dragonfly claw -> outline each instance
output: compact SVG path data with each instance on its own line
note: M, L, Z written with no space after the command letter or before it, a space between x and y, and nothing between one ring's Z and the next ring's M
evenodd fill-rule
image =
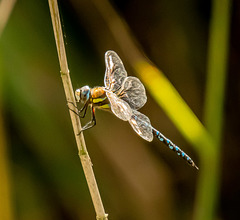
M72 104L76 109L77 107L73 102L69 101L67 101L67 107L68 105L68 104Z
M78 136L83 132L83 128L77 135Z

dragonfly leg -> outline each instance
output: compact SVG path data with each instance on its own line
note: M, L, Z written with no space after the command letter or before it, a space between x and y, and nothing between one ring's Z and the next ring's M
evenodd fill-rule
M93 106L91 107L92 113L92 117L91 121L90 121L82 127L82 128L79 134L78 135L82 134L80 133L91 128L95 126L96 124L95 110Z
M75 110L74 110L70 108L68 109L70 110L80 117L80 118L84 118L86 114L87 108L89 104L88 100L80 110L79 109L77 113ZM76 109L78 107L74 105L75 104L71 102L67 102L73 104L73 105ZM83 115L80 114L83 112Z
M83 115L80 115L81 118L84 118L86 114L86 113L88 106L89 103L88 102L85 103L84 106L79 110L79 113L82 113L83 112ZM84 112L83 111L84 111Z
M70 103L71 104L76 108L77 108L77 104L76 106L73 102L67 101L67 105Z

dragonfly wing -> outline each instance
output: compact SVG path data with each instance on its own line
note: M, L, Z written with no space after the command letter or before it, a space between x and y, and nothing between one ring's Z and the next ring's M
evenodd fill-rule
M112 112L119 118L122 120L126 121L130 120L132 114L132 110L128 103L123 100L119 99L119 98L116 94L111 92L107 92L106 94L109 100L111 107Z
M133 113L129 121L130 124L136 133L144 139L150 142L153 140L153 135L151 123L148 117L141 113L135 110L132 110Z
M105 83L105 87L113 92L117 91L121 87L124 80L127 76L127 73L121 60L117 54L113 51L107 51L105 54L105 59L106 67L104 83Z
M119 97L128 103L132 109L136 110L140 108L146 103L147 99L146 93L145 89L143 85L139 79L135 77L127 77L123 82L123 83Z

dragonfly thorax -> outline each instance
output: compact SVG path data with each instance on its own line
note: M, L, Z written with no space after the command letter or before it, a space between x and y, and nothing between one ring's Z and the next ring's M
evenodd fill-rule
M85 103L90 97L90 87L88 86L85 86L81 87L82 88L76 90L75 93L76 100L77 102L82 101L80 102Z

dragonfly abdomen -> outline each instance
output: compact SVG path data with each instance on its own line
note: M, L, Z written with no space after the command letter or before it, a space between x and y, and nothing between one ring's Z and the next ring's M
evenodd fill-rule
M183 151L170 140L167 138L157 130L154 128L152 128L153 133L155 137L156 137L167 146L172 150L177 153L177 155L181 157L186 161L189 163L187 164L189 164L197 169L199 168L195 165L195 164L193 160Z

